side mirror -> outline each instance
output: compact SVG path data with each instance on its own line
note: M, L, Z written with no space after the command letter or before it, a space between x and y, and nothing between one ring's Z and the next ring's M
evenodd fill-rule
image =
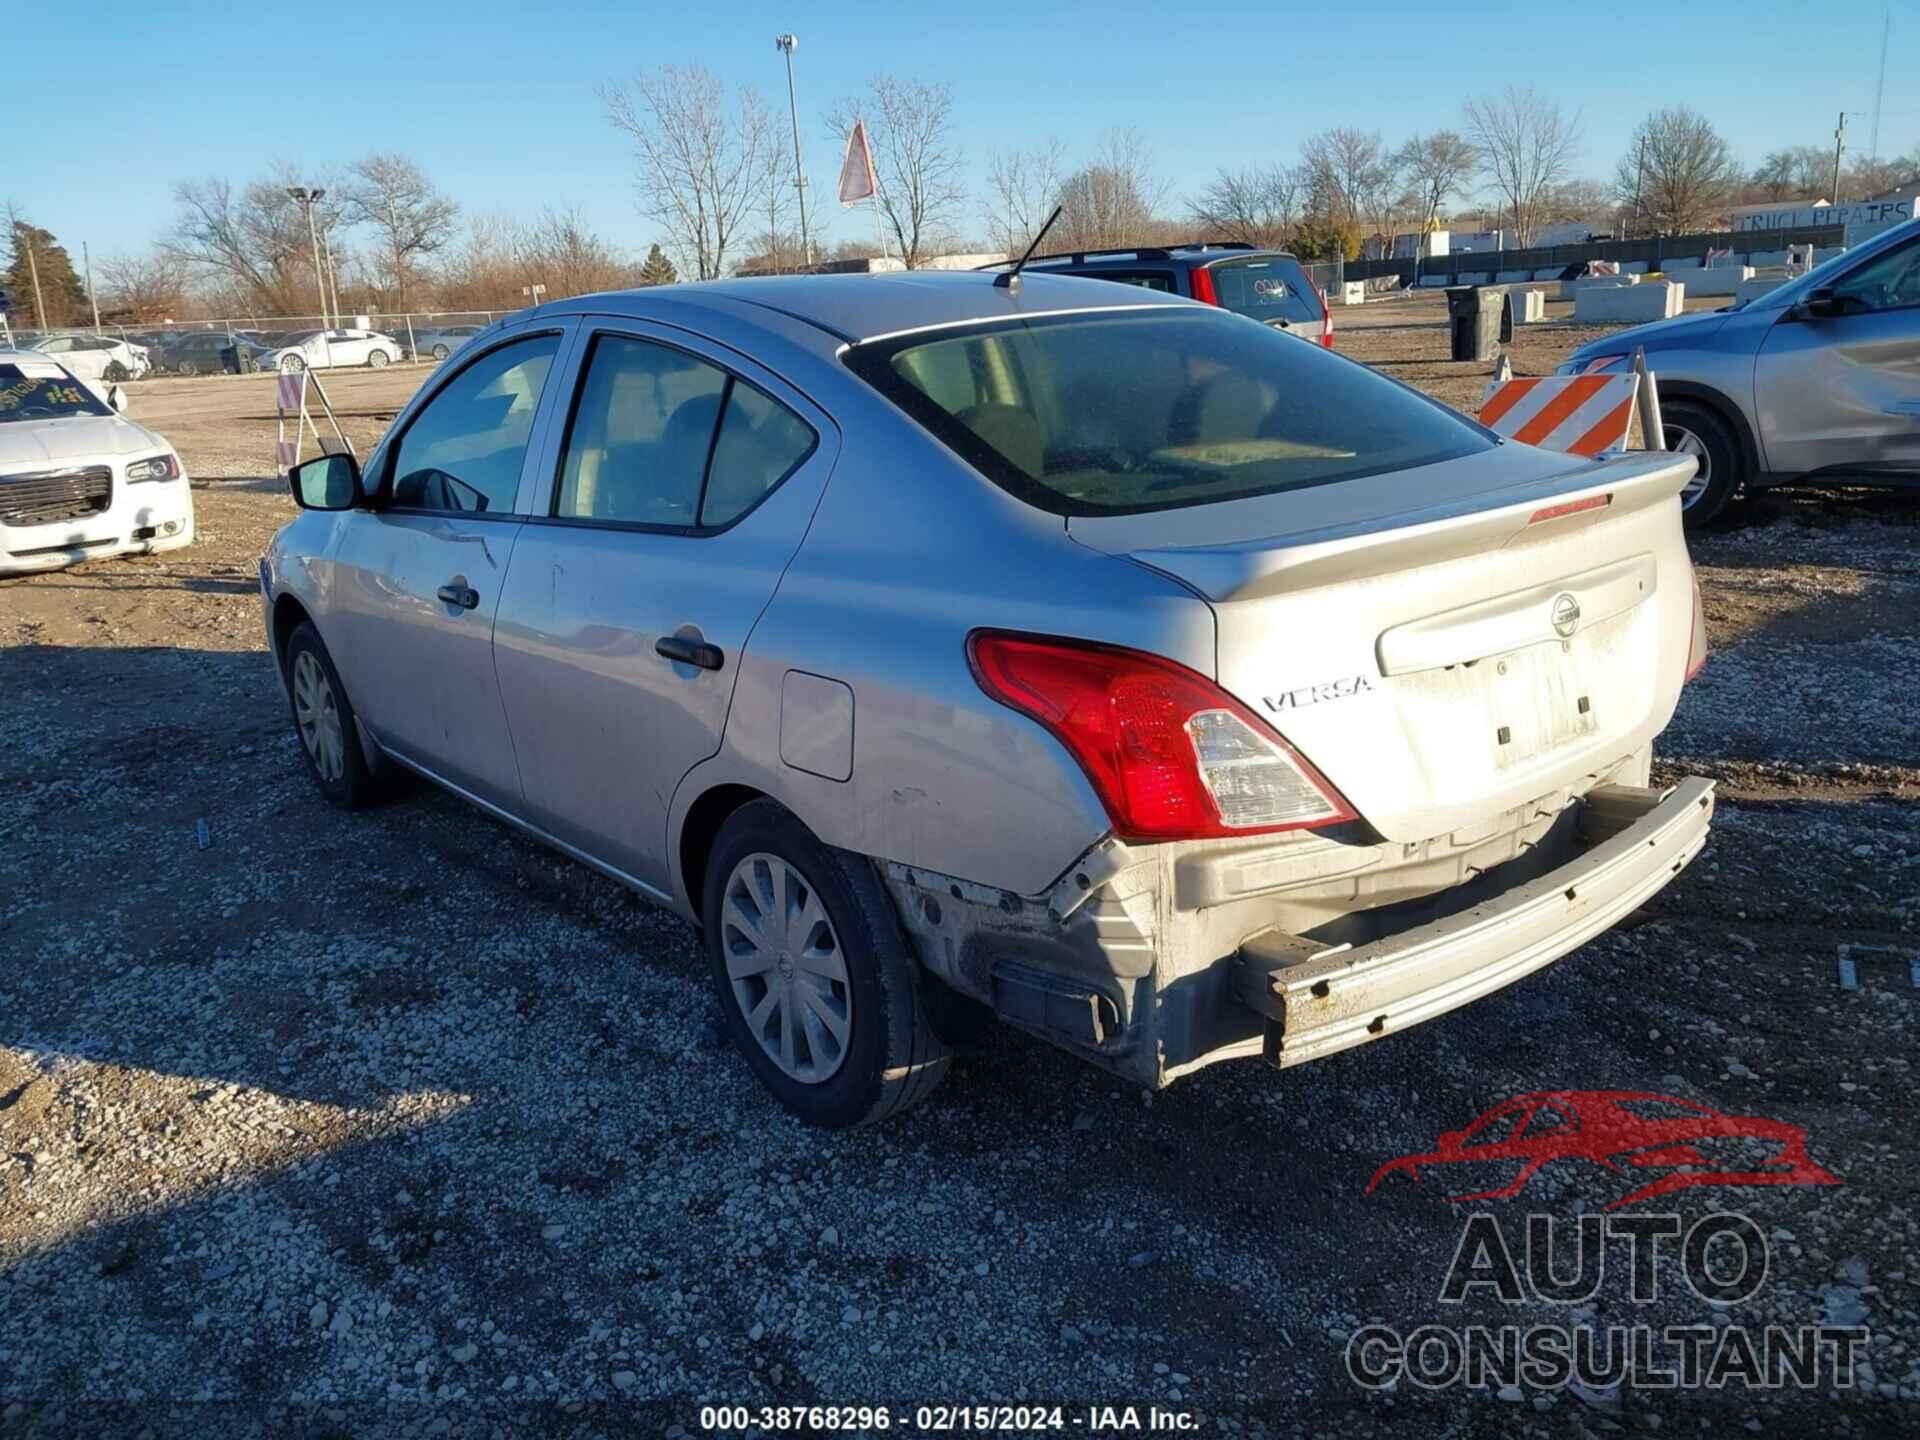
M1842 313L1835 291L1830 287L1820 287L1809 292L1798 307L1800 317L1808 319L1822 319L1834 317Z
M112 409L119 413L125 413L128 407L128 399L122 387L117 384L110 386L107 397L107 402Z
M354 457L344 454L327 454L296 465L290 472L290 483L293 497L301 508L326 511L341 511L351 509L361 502L360 471Z

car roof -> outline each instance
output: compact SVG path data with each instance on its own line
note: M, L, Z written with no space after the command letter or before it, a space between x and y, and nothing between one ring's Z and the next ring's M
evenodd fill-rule
M938 327L1075 310L1113 310L1193 305L1189 300L1145 290L1121 290L1108 282L1055 274L1027 273L1017 289L994 285L994 276L970 271L915 271L891 273L770 277L697 282L572 297L542 306L533 314L611 313L645 316L664 304L724 311L737 317L741 305L754 306L794 318L850 343Z

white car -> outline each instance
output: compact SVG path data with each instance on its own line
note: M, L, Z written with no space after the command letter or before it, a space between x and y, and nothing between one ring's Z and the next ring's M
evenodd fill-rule
M260 363L265 368L291 372L312 369L364 366L378 368L401 359L405 350L400 341L382 332L352 329L335 329L310 332L292 337L288 343L261 357Z
M0 349L0 576L61 568L82 560L122 554L172 551L193 542L194 518L189 482L175 450L164 438L116 412L125 400L117 387L107 390L40 351Z
M113 364L118 363L128 378L139 378L151 370L151 356L147 347L104 335L53 335L33 342L31 348L41 354L56 357L61 365L81 379L103 380Z

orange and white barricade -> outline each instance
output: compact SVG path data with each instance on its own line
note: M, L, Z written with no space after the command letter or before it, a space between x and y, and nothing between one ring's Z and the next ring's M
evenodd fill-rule
M1642 374L1630 371L1617 374L1510 378L1492 384L1477 417L1481 423L1503 437L1531 445L1590 458L1627 445Z
M277 376L278 434L276 448L276 463L281 474L287 474L299 460L305 434L311 433L320 452L354 454L351 442L345 437L318 376L304 369L296 372L280 371ZM322 434L307 399L310 386L334 432L332 441ZM289 438L289 420L292 424L292 434Z

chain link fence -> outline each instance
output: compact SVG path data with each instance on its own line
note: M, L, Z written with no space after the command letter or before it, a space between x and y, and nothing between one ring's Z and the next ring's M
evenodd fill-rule
M507 310L344 314L339 317L246 315L160 325L108 324L38 330L6 328L0 319L0 347L40 349L88 378L122 380L247 373L279 369L379 368L391 364L434 364L446 359Z

